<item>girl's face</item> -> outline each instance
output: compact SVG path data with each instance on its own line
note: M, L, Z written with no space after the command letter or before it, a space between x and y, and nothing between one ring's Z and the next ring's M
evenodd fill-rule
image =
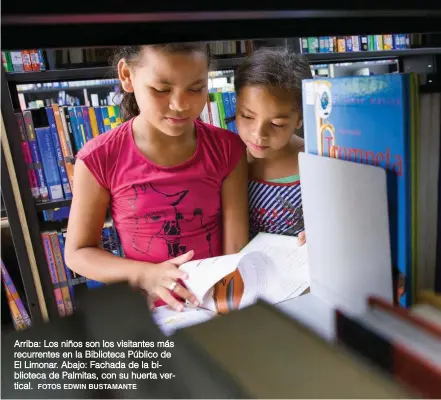
M301 110L294 106L293 95L282 89L269 87L261 85L247 86L242 88L237 98L236 110L236 123L239 134L253 157L258 158L271 158L277 154L277 152L287 146L296 130L302 127Z
M140 58L133 69L129 67L124 60L120 61L118 68L123 88L129 92L134 92L141 116L147 120L152 126L169 136L179 136L193 129L193 123L201 114L207 100L208 84L208 65L206 55L201 52L183 53L185 52L168 53L160 49L145 47L142 52Z

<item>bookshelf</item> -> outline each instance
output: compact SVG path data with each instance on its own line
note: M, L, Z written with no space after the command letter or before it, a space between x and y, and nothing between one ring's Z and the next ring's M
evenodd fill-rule
M53 35L53 25L56 18L42 17L39 21L23 18L16 9L15 15L4 13L2 22L3 36L3 49L90 46L124 45L136 39L148 43L152 40L164 42L197 40L250 39L262 37L278 37L306 36L326 34L359 34L372 31L437 32L441 23L441 10L390 11L386 13L371 9L367 18L366 13L318 10L297 10L248 12L236 13L192 14L191 18L176 20L177 16L170 13L156 14L156 23L150 23L145 9L143 14L138 14L138 20L127 21L127 14L118 14L99 24L92 23L99 15L89 14L87 22L79 17L76 21L57 26L57 35ZM113 71L111 67L93 67L87 68L56 69L39 72L7 73L2 69L2 114L15 174L17 179L20 202L16 204L12 186L7 184L11 172L3 166L3 147L2 152L2 190L4 194L6 211L10 224L28 302L31 306L33 324L44 322L44 316L38 306L39 299L32 273L31 259L35 259L44 294L44 302L49 318L56 318L58 315L40 234L38 212L70 205L70 200L41 203L35 203L30 190L20 145L20 134L14 118L15 85L23 83L114 78ZM427 47L429 48L368 52L305 54L312 63L376 60L396 58L402 59L441 55L441 47ZM242 57L213 59L213 69L233 69L243 61ZM16 34L25 28L33 27L33 34L26 37ZM20 211L25 215L26 227L22 226L19 216ZM30 242L26 248L25 237L29 237Z

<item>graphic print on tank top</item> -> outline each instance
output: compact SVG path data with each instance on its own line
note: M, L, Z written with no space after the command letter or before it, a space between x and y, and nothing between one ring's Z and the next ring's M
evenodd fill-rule
M285 184L254 180L250 180L248 184L249 198L250 233L252 238L260 232L264 232L291 236L295 236L304 230L304 225L300 181Z
M166 244L169 258L173 258L186 253L187 249L186 245L182 243L182 235L194 231L194 229L205 229L206 233L205 238L207 242L208 254L212 257L211 238L211 234L210 229L204 226L204 217L202 208L193 208L192 217L185 219L183 214L180 210L180 205L190 191L185 189L175 193L164 193L155 188L151 183L132 185L134 197L128 200L134 212L134 218L136 226L134 234L132 238L132 247L138 252L144 254L149 254L155 238L161 240ZM151 199L152 204L162 204L164 209L149 213L140 213L137 208L138 202L141 196L145 196ZM138 234L139 228L142 223L149 224L156 224L160 226L157 232L146 239L141 240Z

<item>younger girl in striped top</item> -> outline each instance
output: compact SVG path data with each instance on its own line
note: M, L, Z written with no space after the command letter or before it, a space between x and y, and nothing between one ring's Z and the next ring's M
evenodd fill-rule
M249 172L249 198L250 240L260 232L298 236L301 243L305 241L298 158L298 153L304 150L302 135L302 80L313 77L306 59L285 49L273 49L265 48L257 51L238 68L235 79L235 89L237 94L236 121L238 131L248 150Z

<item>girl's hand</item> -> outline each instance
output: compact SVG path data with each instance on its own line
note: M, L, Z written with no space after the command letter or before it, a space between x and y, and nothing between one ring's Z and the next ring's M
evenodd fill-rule
M175 258L159 264L155 264L141 269L131 282L132 285L146 291L151 305L153 300L161 299L171 307L178 311L182 311L184 307L182 303L175 298L170 292L171 290L178 296L198 306L197 298L178 282L178 280L184 280L188 278L187 274L177 268L182 264L189 261L193 256L195 252L191 251L187 253Z
M306 236L305 231L303 231L299 233L298 238L298 242L299 246L301 246L305 244L306 242Z

